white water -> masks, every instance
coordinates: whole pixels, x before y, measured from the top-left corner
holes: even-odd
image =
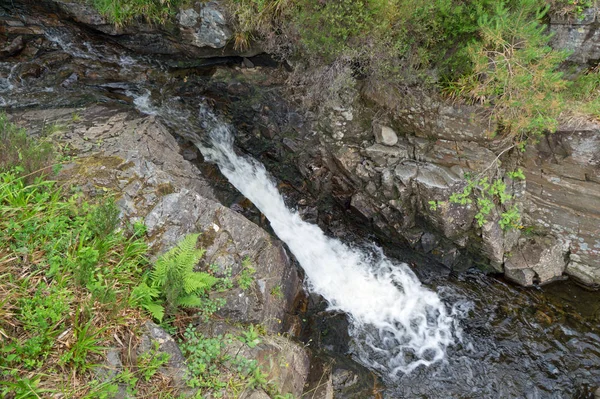
[[[228,127],[208,114],[211,146],[197,144],[205,158],[216,163],[230,182],[266,216],[277,236],[286,243],[303,268],[308,278],[308,288],[324,297],[329,303],[331,310],[343,311],[349,316],[355,354],[361,362],[391,378],[397,377],[399,373],[408,373],[421,365],[427,366],[444,358],[447,346],[453,343],[452,331],[453,321],[437,294],[423,286],[407,265],[393,262],[380,253],[373,255],[351,248],[339,241],[325,236],[318,226],[302,221],[299,215],[286,207],[284,201],[263,165],[254,160],[236,155],[233,148],[233,138]]]

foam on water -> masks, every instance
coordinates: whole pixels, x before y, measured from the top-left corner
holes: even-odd
[[[306,273],[308,288],[324,297],[328,301],[330,309],[345,312],[349,317],[351,325],[350,329],[355,354],[361,362],[391,378],[397,377],[401,373],[408,373],[421,365],[429,365],[444,358],[447,346],[453,344],[453,317],[448,312],[436,293],[424,287],[406,264],[396,263],[379,252],[374,254],[351,248],[338,240],[326,236],[318,226],[304,222],[297,213],[289,210],[264,166],[255,160],[237,155],[233,147],[233,138],[228,127],[208,114],[210,135],[210,145],[197,144],[206,159],[216,163],[230,182],[266,216],[277,236],[286,243]]]

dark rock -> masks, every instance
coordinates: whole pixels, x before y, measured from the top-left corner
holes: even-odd
[[[242,61],[244,66],[247,68],[254,68],[254,63],[247,58],[245,57],[243,57]]]
[[[334,390],[339,391],[346,389],[352,386],[358,382],[359,378],[353,371],[346,369],[337,368],[339,369],[335,369],[332,375],[332,383]]]
[[[19,53],[25,48],[25,42],[23,36],[19,35],[12,40],[12,42],[0,50],[0,58],[7,58]]]
[[[525,238],[520,239],[518,244],[506,261],[504,265],[504,271],[507,278],[524,286],[530,286],[536,284],[543,284],[553,281],[561,276],[565,269],[565,263],[563,251],[555,238],[550,236],[546,237],[535,237],[527,239]]]
[[[598,7],[594,6],[584,10],[582,16],[571,16],[555,14],[551,16],[550,25],[549,29],[552,34],[551,45],[555,48],[569,50],[570,54],[568,60],[578,65],[582,68],[588,68],[589,64],[600,59],[600,30],[597,23]]]
[[[425,253],[429,253],[430,252],[438,245],[439,241],[439,239],[434,235],[430,233],[426,233],[422,235],[420,240],[422,248]]]

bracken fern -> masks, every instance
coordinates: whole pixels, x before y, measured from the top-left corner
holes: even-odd
[[[165,313],[171,315],[175,313],[179,307],[185,307],[198,308],[204,305],[203,296],[218,282],[218,278],[204,272],[195,272],[194,268],[206,250],[195,248],[199,234],[192,234],[187,236],[174,248],[159,257],[145,282],[136,287],[132,293],[132,299],[150,312],[154,318],[160,321],[164,318]]]

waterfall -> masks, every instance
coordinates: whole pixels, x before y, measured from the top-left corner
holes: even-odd
[[[199,149],[208,161],[215,162],[229,181],[265,215],[277,236],[286,243],[306,273],[308,289],[322,296],[328,301],[330,310],[344,312],[348,315],[355,356],[364,364],[390,378],[395,378],[401,373],[408,373],[421,365],[426,366],[443,359],[447,347],[453,343],[453,319],[436,293],[422,286],[419,280],[406,264],[395,262],[379,252],[375,254],[349,247],[340,241],[326,236],[318,226],[303,221],[298,214],[287,208],[281,195],[263,165],[251,158],[238,156],[234,151],[232,135],[228,126],[219,121],[207,111],[203,111],[208,122],[209,144],[197,143]]]

